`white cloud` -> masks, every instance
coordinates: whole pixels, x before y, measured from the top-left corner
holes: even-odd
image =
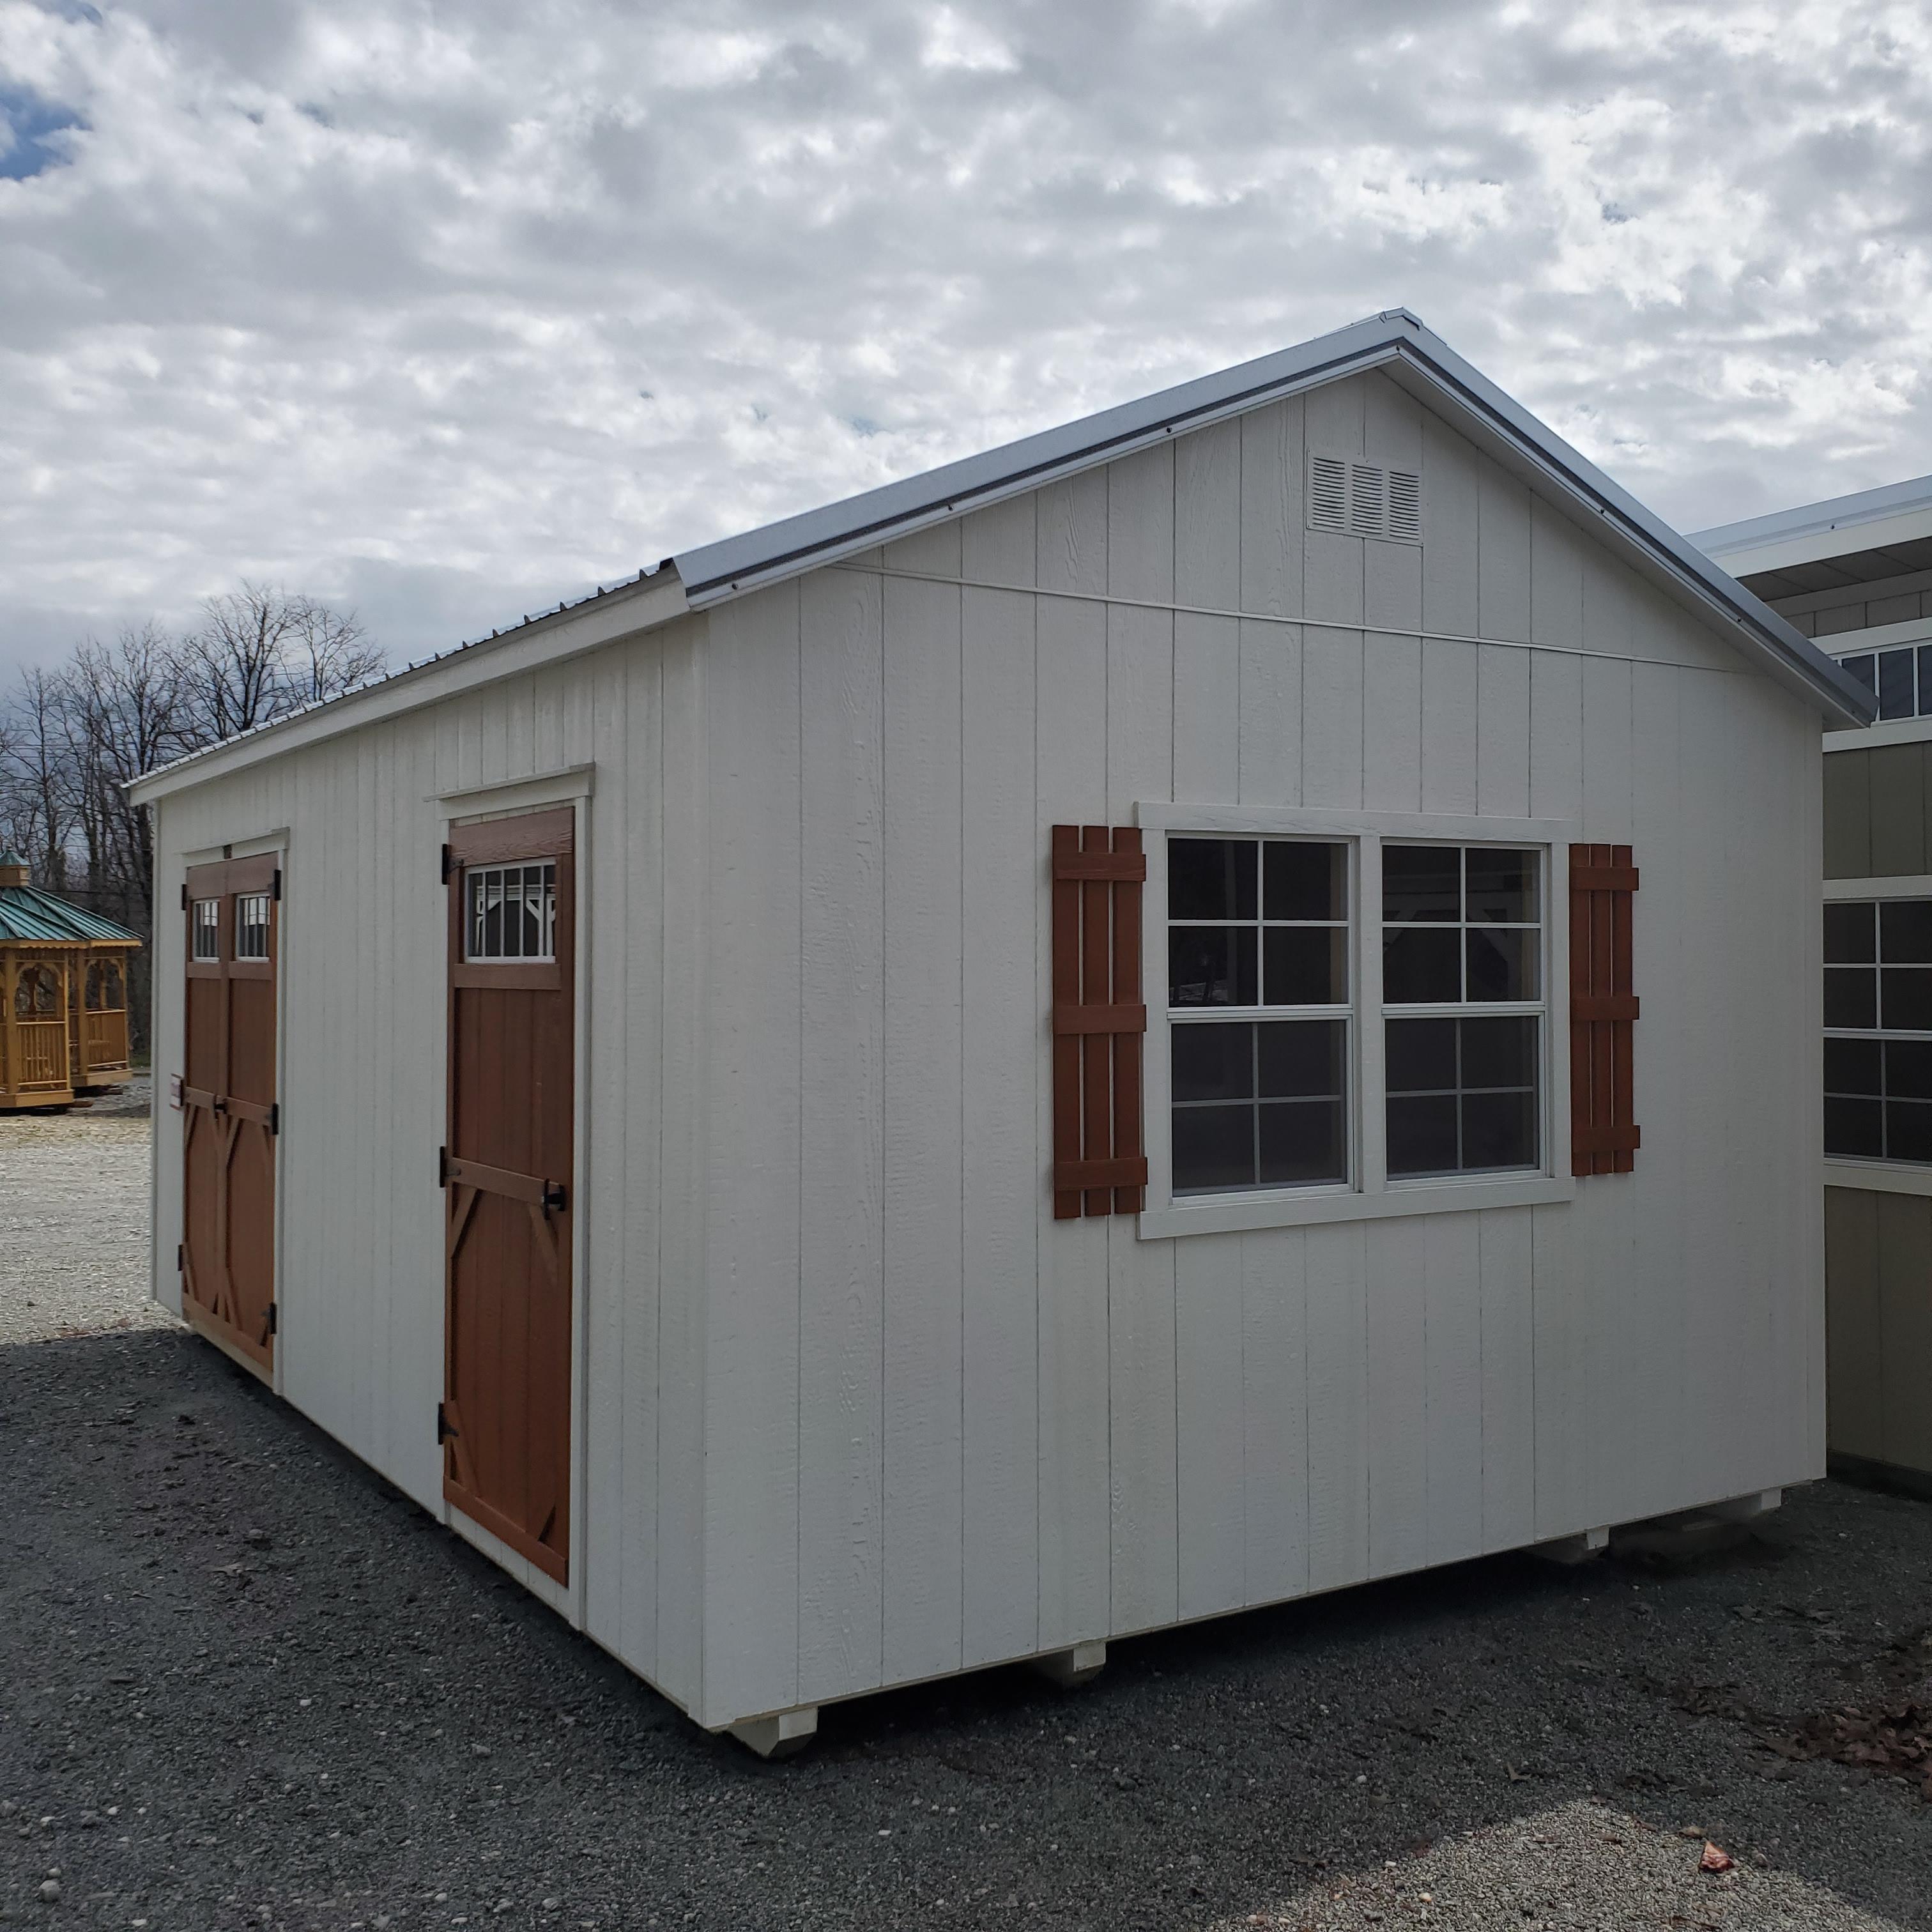
[[[40,145],[3,142],[0,195],[0,656],[40,651],[132,612],[173,617],[245,574],[351,599],[399,652],[440,646],[668,554],[1404,302],[1667,516],[1691,526],[1932,470],[1932,22],[1916,4],[1475,4],[1326,0],[1304,8],[1161,0],[1042,8],[1000,0],[912,10],[881,0],[666,0],[646,10],[608,1],[154,0],[91,10],[0,0],[0,113]]]

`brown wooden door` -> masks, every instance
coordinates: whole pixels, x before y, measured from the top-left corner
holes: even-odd
[[[444,1445],[444,1495],[452,1503],[560,1583],[567,1579],[568,1559],[574,1107],[574,814],[568,807],[454,829],[445,865],[449,891],[448,1138],[441,1174],[446,1189],[446,1394],[439,1424]]]
[[[280,872],[273,854],[190,868],[186,881],[185,1045],[182,1093],[184,1145],[183,1306],[185,1318],[267,1376],[272,1372],[276,1322],[274,1272],[275,1140],[279,1128],[276,1046]]]

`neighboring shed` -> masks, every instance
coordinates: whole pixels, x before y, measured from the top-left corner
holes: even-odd
[[[1693,540],[1837,658],[1874,696],[1878,717],[1864,727],[1829,730],[1824,739],[1824,1115],[1830,1448],[1834,1464],[1932,1486],[1932,476],[1922,478],[1703,532]]]
[[[16,852],[0,852],[0,1108],[31,1108],[70,1105],[82,1094],[123,1084],[130,1075],[128,1001],[129,954],[142,943],[128,928],[30,885],[30,869]]]
[[[1114,1636],[1716,1502],[1755,1508],[1824,1466],[1816,1029],[1819,725],[1866,715],[1852,681],[1401,310],[1303,346],[672,562],[624,586],[147,777],[161,898],[187,908],[158,935],[156,1064],[182,1071],[183,1114],[157,1115],[155,1286],[308,1413],[706,1725],[771,1750],[808,1736],[824,1702],[1012,1659],[1078,1674]]]

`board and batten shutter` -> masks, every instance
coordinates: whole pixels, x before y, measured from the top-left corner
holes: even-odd
[[[1146,861],[1138,827],[1054,826],[1051,833],[1054,1214],[1056,1219],[1141,1211],[1148,1176],[1142,1096],[1142,1053],[1148,1021],[1142,987],[1142,920]]]
[[[1632,914],[1638,876],[1629,845],[1577,844],[1570,847],[1569,868],[1572,1150],[1574,1175],[1631,1172],[1640,1138],[1634,1098],[1634,1030],[1640,1006],[1632,980]]]

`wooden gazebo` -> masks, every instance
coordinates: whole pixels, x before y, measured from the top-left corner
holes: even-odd
[[[129,954],[142,944],[136,934],[119,924],[31,886],[28,867],[16,852],[0,852],[0,1108],[30,1108],[68,1105],[87,1090],[120,1085],[130,1076],[128,997]]]

